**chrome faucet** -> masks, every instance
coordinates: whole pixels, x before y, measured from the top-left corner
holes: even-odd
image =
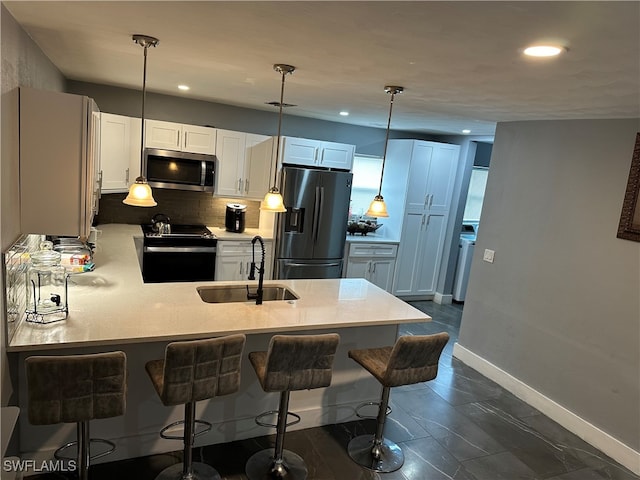
[[[256,299],[256,305],[261,305],[263,300],[263,285],[265,269],[265,248],[263,240],[261,236],[257,235],[251,240],[252,246],[252,260],[250,266],[248,280],[255,280],[255,271],[257,270],[259,276],[258,285],[256,293],[249,293],[247,285],[247,295],[248,299]],[[256,267],[255,256],[255,243],[259,241],[261,248],[261,258],[259,267]]]

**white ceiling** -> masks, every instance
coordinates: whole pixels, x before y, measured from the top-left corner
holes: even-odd
[[[159,37],[159,46],[148,53],[148,91],[184,96],[245,107],[274,110],[264,102],[280,100],[280,75],[271,68],[274,63],[286,63],[298,67],[286,80],[285,102],[298,105],[285,110],[289,114],[374,127],[386,128],[390,96],[384,93],[384,85],[403,85],[406,91],[394,103],[392,130],[457,134],[466,127],[475,135],[493,135],[496,122],[518,120],[640,117],[640,2],[541,2],[323,1],[251,2],[242,1],[40,2],[3,2],[17,20],[68,79],[141,89],[143,49],[130,39],[136,33]],[[569,48],[563,56],[551,59],[528,59],[520,53],[527,44],[554,40]],[[177,92],[177,84],[188,84],[192,89],[186,93]],[[339,110],[349,110],[349,117],[338,117]]]

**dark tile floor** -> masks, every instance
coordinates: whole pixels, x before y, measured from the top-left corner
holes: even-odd
[[[390,393],[393,412],[387,419],[386,436],[400,444],[405,455],[405,463],[399,471],[386,474],[376,474],[358,466],[347,456],[346,447],[352,436],[375,431],[374,420],[366,420],[288,432],[284,446],[302,456],[308,464],[310,480],[439,480],[443,479],[470,480],[527,480],[531,479],[566,480],[628,480],[640,478],[494,383],[452,357],[453,345],[457,340],[462,310],[460,305],[441,305],[430,302],[412,302],[414,306],[432,315],[433,323],[404,325],[401,333],[420,334],[446,331],[452,336],[441,357],[438,377],[431,382],[396,388]],[[273,435],[258,438],[199,448],[194,451],[194,460],[212,464],[226,480],[245,480],[244,467],[246,461],[254,452],[272,446]],[[181,461],[181,452],[95,465],[91,473],[94,480],[128,479],[151,480],[165,467]],[[52,474],[28,477],[33,480],[48,480],[62,478]]]

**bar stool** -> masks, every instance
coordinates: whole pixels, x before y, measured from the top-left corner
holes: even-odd
[[[164,427],[159,434],[164,439],[182,439],[184,444],[182,464],[176,464],[165,468],[155,479],[221,479],[219,473],[212,467],[206,464],[193,461],[192,450],[195,437],[211,430],[211,423],[195,419],[197,401],[208,399],[233,393],[238,390],[240,382],[240,362],[246,339],[244,334],[223,337],[190,341],[181,341],[169,343],[166,347],[164,358],[147,362],[145,368],[164,406],[184,405],[184,419]],[[184,431],[182,436],[164,434],[168,429],[184,423]],[[204,425],[204,429],[196,433],[195,428],[196,423]]]
[[[397,444],[383,437],[386,416],[392,411],[388,408],[390,387],[419,383],[436,378],[440,355],[450,336],[445,331],[434,335],[412,336],[399,336],[394,346],[376,348],[349,350],[348,355],[373,375],[383,386],[380,403],[363,403],[358,409],[366,405],[378,404],[377,426],[375,435],[363,435],[353,438],[348,445],[348,454],[358,464],[370,470],[382,473],[392,472],[401,468],[404,462],[403,452]],[[367,418],[357,413],[360,418]]]
[[[248,357],[265,392],[280,392],[279,410],[266,412],[255,418],[257,425],[276,427],[276,436],[275,447],[257,452],[248,460],[245,468],[248,480],[274,479],[301,480],[306,479],[308,470],[304,461],[300,456],[288,450],[284,450],[284,439],[287,426],[298,423],[301,419],[298,415],[288,411],[290,391],[328,387],[331,382],[333,361],[340,338],[338,334],[321,334],[317,335],[273,335],[267,351],[251,352]],[[277,413],[277,425],[262,422],[260,418]],[[287,423],[287,415],[291,415],[297,420]]]
[[[79,479],[87,480],[90,462],[114,451],[116,445],[107,439],[90,439],[89,424],[90,420],[115,417],[125,414],[126,378],[126,356],[123,351],[105,353],[61,356],[31,356],[25,360],[28,397],[28,418],[32,425],[48,425],[62,423],[76,423],[77,439],[57,449],[54,453],[55,458],[61,460],[75,460]],[[108,445],[109,449],[91,456],[91,443],[100,443]],[[72,446],[77,446],[77,457],[64,456],[62,452]]]

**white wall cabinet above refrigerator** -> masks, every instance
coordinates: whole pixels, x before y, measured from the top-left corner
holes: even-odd
[[[20,118],[20,203],[21,233],[88,237],[93,217],[97,213],[99,193],[98,163],[100,143],[100,114],[94,101],[89,97],[22,87],[19,92]]]
[[[152,148],[165,149],[195,153],[215,155],[216,151],[216,128],[206,127],[154,120],[145,120],[145,147]]]
[[[116,193],[127,192],[129,187],[141,173],[141,119],[102,112],[101,115],[100,166],[102,174],[101,193]]]
[[[292,165],[318,167],[330,168],[351,171],[353,164],[353,159],[355,152],[355,146],[347,144],[292,137],[282,137],[281,142],[281,159],[280,163]]]
[[[256,134],[217,129],[216,149],[217,165],[215,194],[220,196],[239,197],[257,200],[261,200],[270,188],[273,142],[272,137]]]

